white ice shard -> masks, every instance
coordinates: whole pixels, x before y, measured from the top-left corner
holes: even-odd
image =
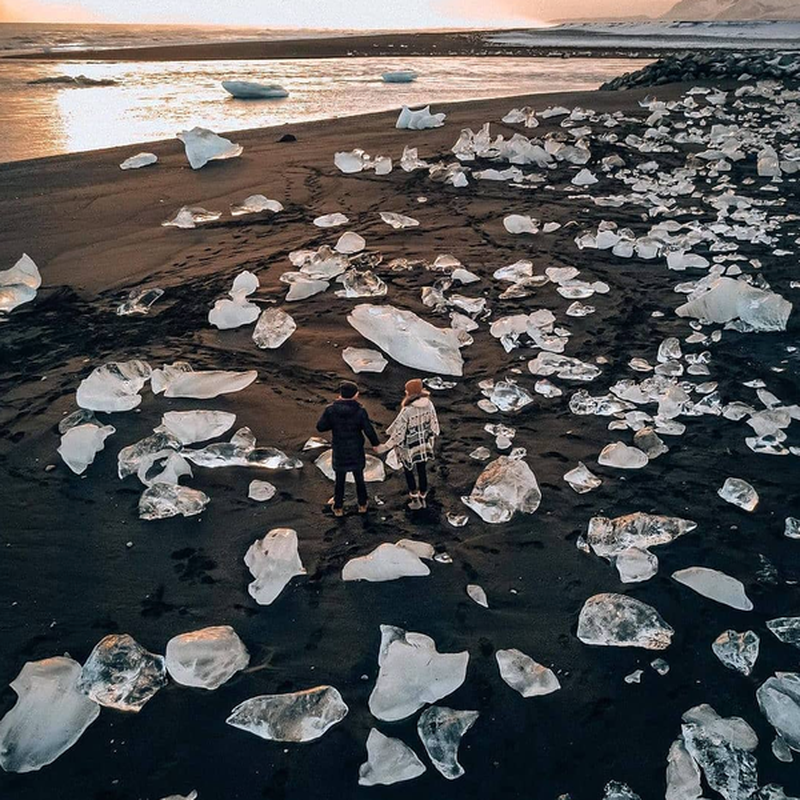
[[[177,795],[177,794],[166,796],[160,800],[197,800],[198,796],[198,792],[195,790],[191,790],[188,795]]]
[[[250,482],[248,489],[248,498],[260,502],[266,502],[276,495],[277,489],[274,485],[266,481],[258,480],[254,480]]]
[[[164,294],[164,290],[156,287],[151,288],[144,288],[131,290],[127,298],[117,307],[116,312],[118,316],[144,315],[148,313],[151,306]]]
[[[53,762],[75,743],[100,713],[100,706],[87,697],[77,686],[82,669],[79,663],[64,655],[26,663],[10,686],[19,699],[0,721],[0,767],[7,772],[23,773],[36,771]]]
[[[399,739],[387,737],[375,728],[371,728],[366,742],[367,754],[367,761],[360,765],[358,783],[362,786],[389,785],[416,778],[425,772],[426,768],[412,749]]]
[[[504,228],[511,234],[524,234],[522,233],[536,234],[539,232],[538,221],[528,216],[517,214],[513,214],[505,217],[503,221]]]
[[[302,468],[302,461],[291,457],[279,449],[270,447],[258,447],[255,436],[247,426],[236,430],[229,442],[219,442],[210,444],[200,449],[182,449],[182,455],[189,461],[204,468],[220,468],[234,466],[253,467],[272,470],[289,470]]]
[[[120,165],[120,169],[125,170],[138,169],[152,165],[158,162],[158,156],[149,152],[141,152],[124,160]]]
[[[523,460],[506,456],[501,456],[487,465],[477,480],[470,495],[461,497],[462,502],[481,517],[486,523],[495,524],[509,522],[516,512],[528,514],[534,513],[539,507],[542,495],[533,471]]]
[[[214,410],[190,410],[188,411],[169,411],[164,413],[161,420],[161,427],[176,438],[183,446],[209,440],[225,434],[235,424],[236,414],[230,412]]]
[[[182,206],[175,214],[172,218],[162,222],[162,227],[175,227],[181,229],[193,229],[199,224],[216,221],[220,219],[222,215],[221,212],[210,211],[200,206]]]
[[[590,170],[583,168],[572,178],[571,183],[576,186],[583,187],[593,185],[598,183],[598,179],[596,177]]]
[[[467,595],[477,604],[485,608],[489,607],[488,599],[484,590],[480,585],[474,584],[467,584],[466,591]]]
[[[621,442],[615,442],[604,447],[598,458],[598,463],[604,466],[608,466],[620,469],[641,469],[649,463],[649,458],[644,452],[636,447],[629,446]]]
[[[444,707],[433,706],[422,713],[418,721],[417,730],[432,764],[448,780],[455,780],[464,774],[464,769],[458,761],[458,751],[461,739],[466,732],[473,726],[479,716],[479,712],[468,710],[457,710]]]
[[[277,528],[272,530],[262,539],[257,539],[250,547],[243,558],[254,579],[248,586],[248,592],[259,605],[269,605],[275,600],[293,577],[306,574],[298,552],[297,532],[288,528]]]
[[[380,212],[380,216],[383,222],[387,224],[394,229],[397,230],[413,227],[418,227],[420,224],[417,219],[401,214],[393,212]]]
[[[767,621],[766,626],[774,636],[782,642],[800,648],[800,617],[784,617],[774,619]]]
[[[534,402],[534,398],[528,390],[518,385],[516,381],[510,379],[497,381],[490,380],[481,382],[480,387],[483,395],[498,409],[505,412],[517,412]]]
[[[139,359],[125,362],[111,362],[95,369],[79,385],[76,396],[76,402],[81,408],[110,413],[128,411],[140,405],[142,398],[139,393],[152,374],[150,365]]]
[[[457,332],[449,328],[442,329],[435,327],[412,312],[389,305],[379,305],[362,304],[355,307],[347,319],[351,326],[367,339],[375,344],[396,361],[405,366],[435,374],[459,376],[463,375],[463,359],[461,355],[459,338]]]
[[[387,359],[380,352],[367,348],[361,348],[347,347],[342,352],[342,358],[355,373],[369,372],[370,373],[381,373],[388,364]]]
[[[209,324],[221,330],[231,330],[242,326],[251,324],[256,321],[261,313],[259,306],[244,299],[233,299],[224,298],[216,301],[208,315]]]
[[[601,593],[589,598],[584,604],[579,615],[577,635],[582,642],[590,645],[628,647],[640,647],[652,650],[665,650],[670,644],[675,630],[665,622],[654,608],[634,598],[614,593]]]
[[[516,649],[497,650],[495,654],[502,679],[513,689],[526,698],[550,694],[561,688],[560,682],[553,671],[539,663],[527,655]]]
[[[399,70],[386,72],[382,74],[382,81],[386,83],[409,83],[415,81],[419,75],[414,70],[408,69],[406,70]]]
[[[641,800],[641,797],[630,788],[627,784],[616,781],[609,781],[604,788],[604,794],[602,800]]]
[[[168,641],[165,653],[166,668],[171,678],[178,684],[210,690],[214,690],[229,680],[234,674],[247,666],[250,658],[246,647],[232,627],[224,625],[208,627],[177,635]]]
[[[746,676],[750,674],[758,658],[760,646],[760,638],[757,633],[750,631],[739,633],[733,630],[726,630],[717,637],[712,644],[712,651],[722,664],[728,668],[737,671]]]
[[[395,125],[396,129],[400,129],[421,130],[429,128],[441,127],[444,123],[446,117],[445,113],[430,114],[430,106],[426,106],[421,109],[412,109],[404,105],[402,108]]]
[[[265,740],[296,743],[313,741],[319,738],[346,716],[349,710],[338,690],[331,686],[321,685],[307,690],[283,694],[264,695],[251,698],[237,705],[226,720],[227,724],[255,735]]]
[[[211,370],[207,371],[194,371],[186,362],[176,362],[171,365],[166,365],[160,369],[153,370],[151,384],[153,392],[157,394],[163,392],[166,398],[212,399],[220,395],[241,391],[255,381],[258,376],[257,370],[241,372]]]
[[[27,254],[23,254],[12,268],[0,272],[0,313],[9,313],[17,307],[33,300],[42,282],[40,273],[35,263]]]
[[[601,479],[595,475],[586,467],[584,463],[579,461],[578,466],[564,474],[563,478],[577,494],[583,494],[598,488],[602,483]]]
[[[222,87],[233,97],[239,99],[270,99],[285,98],[289,96],[289,92],[283,87],[277,84],[263,84],[251,81],[233,80],[226,80],[221,82]]]
[[[699,594],[720,603],[742,611],[749,611],[753,609],[753,604],[747,596],[743,584],[738,580],[717,570],[696,566],[676,571],[672,574],[672,578],[678,582],[689,587]]]
[[[177,134],[177,138],[184,143],[185,153],[191,167],[196,170],[205,166],[211,160],[225,160],[239,157],[243,151],[243,147],[207,129],[200,127],[195,127],[188,131],[183,131]]]
[[[727,502],[737,506],[748,512],[754,511],[757,506],[759,501],[759,497],[752,485],[742,479],[729,477],[721,488],[717,492],[720,497]]]
[[[426,576],[430,574],[430,570],[417,553],[400,543],[395,544],[383,543],[368,554],[364,556],[351,559],[346,563],[342,571],[342,581],[364,580],[371,582],[390,581],[405,577],[413,577]]]
[[[112,634],[105,637],[93,648],[82,669],[78,684],[79,689],[95,702],[107,707],[123,711],[138,712],[167,682],[165,660],[162,656],[151,653],[144,648],[128,634]]]
[[[253,340],[259,349],[277,349],[290,338],[298,327],[290,315],[278,308],[271,308],[263,311],[258,319],[252,335]]]
[[[384,721],[395,721],[407,718],[428,703],[433,703],[455,691],[464,683],[469,656],[467,651],[443,654],[438,652],[432,638],[420,633],[408,632],[393,626],[381,625],[381,643],[378,656],[379,672],[375,685],[369,699],[369,709],[373,716]]]
[[[550,376],[555,374],[560,378],[568,380],[592,381],[603,373],[596,365],[584,363],[578,359],[550,352],[540,352],[536,358],[528,362],[528,368],[533,375]]]
[[[370,454],[367,454],[364,475],[366,482],[381,482],[385,480],[386,476],[384,464],[380,459]],[[333,468],[332,455],[332,450],[327,450],[314,461],[316,467],[331,481],[335,481],[335,473]],[[349,472],[346,481],[348,483],[354,483],[354,479]]]
[[[666,789],[665,800],[699,800],[702,796],[701,773],[697,764],[687,751],[682,739],[673,741],[668,754],[666,776]]]
[[[784,742],[791,750],[800,753],[800,673],[778,672],[763,683],[756,692],[758,703],[762,712]]]
[[[113,426],[90,422],[69,428],[61,437],[61,441],[57,451],[62,459],[75,474],[81,474],[92,464],[97,453],[103,450],[106,438],[117,431]]]
[[[336,292],[336,296],[344,298],[381,297],[387,294],[388,288],[385,282],[371,270],[360,271],[354,268],[349,270],[336,280],[344,287]]]
[[[231,215],[235,217],[256,213],[261,213],[267,211],[274,213],[278,213],[284,209],[283,205],[278,201],[268,198],[262,194],[254,194],[245,198],[241,203],[231,205],[230,208]]]
[[[347,231],[340,235],[334,248],[335,252],[345,255],[351,255],[361,252],[366,246],[366,240],[360,235],[351,231]]]
[[[716,279],[707,286],[702,286],[690,295],[688,302],[678,307],[675,312],[681,317],[690,317],[715,323],[727,323],[739,319],[752,331],[780,331],[785,330],[793,305],[779,294],[752,286],[745,281],[722,276]]]
[[[321,228],[337,227],[349,223],[349,218],[341,212],[338,212],[333,213],[316,217],[313,221],[314,225]]]
[[[180,515],[185,517],[194,516],[201,513],[211,499],[201,491],[173,483],[155,482],[141,494],[138,506],[139,517],[144,520],[165,519]]]

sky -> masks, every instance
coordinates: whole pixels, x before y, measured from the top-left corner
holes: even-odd
[[[533,25],[556,19],[642,15],[657,16],[671,8],[675,0],[0,0],[0,21],[31,22],[96,22],[230,25],[235,26],[388,29],[474,26],[499,27]]]

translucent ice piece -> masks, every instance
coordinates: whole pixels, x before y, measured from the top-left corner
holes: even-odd
[[[366,467],[364,471],[365,482],[380,482],[384,481],[386,476],[384,466],[381,460],[367,453],[366,458]],[[315,466],[331,481],[335,481],[335,473],[333,467],[332,454],[332,450],[327,450],[318,457],[315,462]],[[352,473],[348,473],[347,479],[346,483],[354,483],[354,478],[352,478]]]
[[[150,307],[164,294],[164,290],[159,288],[149,288],[135,289],[131,291],[125,301],[118,306],[116,310],[117,315],[123,316],[136,315],[146,315],[149,311]]]
[[[271,308],[263,311],[258,319],[252,335],[253,340],[259,349],[277,349],[288,340],[298,327],[291,316],[277,308]]]
[[[111,362],[93,370],[91,374],[80,383],[75,399],[81,408],[110,413],[128,411],[140,405],[142,399],[139,393],[151,375],[151,366],[145,362],[138,360],[124,362]]]
[[[389,363],[380,352],[366,348],[359,348],[347,347],[342,352],[343,359],[355,373],[367,372],[376,373],[381,373]]]
[[[253,543],[244,556],[244,562],[255,579],[248,585],[248,592],[259,605],[269,605],[275,600],[293,577],[307,574],[299,556],[297,534],[292,528],[277,528],[270,531],[264,538]]]
[[[367,750],[367,760],[359,767],[359,786],[389,785],[413,779],[424,773],[427,769],[411,748],[398,739],[387,737],[375,728],[371,728],[366,744]]]
[[[199,169],[205,166],[209,161],[231,159],[240,156],[243,151],[243,147],[202,127],[196,127],[188,131],[183,131],[177,134],[177,138],[184,143],[186,156],[192,169]]]
[[[747,482],[741,479],[729,477],[721,488],[717,492],[722,499],[747,511],[752,512],[757,507],[759,500],[759,496],[753,487]]]
[[[280,202],[268,198],[262,194],[255,194],[247,197],[239,204],[235,204],[230,206],[231,215],[235,217],[267,211],[274,213],[282,211],[284,207]]]
[[[75,474],[81,474],[92,464],[97,453],[103,450],[106,438],[117,431],[113,426],[103,426],[99,424],[86,423],[72,427],[62,435],[60,445],[57,451],[62,459]]]
[[[640,647],[652,650],[664,650],[670,645],[674,631],[651,606],[628,596],[614,593],[601,593],[590,598],[585,602],[579,616],[577,636],[583,643],[591,645],[626,647]]]
[[[800,673],[778,672],[763,683],[756,692],[759,707],[764,715],[790,749],[800,753]]]
[[[484,590],[482,587],[476,584],[469,584],[466,588],[467,595],[477,604],[485,608],[489,607],[488,599]]]
[[[428,566],[424,564],[418,555],[406,547],[399,544],[384,543],[380,545],[367,555],[349,560],[345,565],[342,571],[342,581],[349,581],[362,580],[372,582],[380,582],[394,580],[405,577],[427,576],[431,573]]]
[[[149,152],[141,152],[124,160],[120,165],[120,170],[127,170],[138,169],[152,165],[158,162],[158,156]]]
[[[744,675],[750,675],[759,655],[760,643],[760,638],[757,633],[750,631],[739,633],[733,630],[726,630],[717,637],[712,644],[712,650],[721,663],[728,668],[739,672]]]
[[[234,466],[253,467],[274,470],[289,470],[302,468],[302,462],[298,459],[287,456],[284,452],[276,448],[257,446],[255,437],[249,428],[244,427],[236,431],[229,442],[222,442],[210,444],[201,449],[184,449],[181,454],[189,461],[198,466],[209,468],[218,468]]]
[[[423,130],[429,128],[441,127],[444,123],[446,116],[444,113],[430,114],[430,105],[418,110],[413,110],[404,105],[402,108],[395,125],[397,129]]]
[[[401,214],[393,212],[380,212],[380,216],[383,222],[387,224],[391,227],[396,230],[419,226],[419,221],[411,217]]]
[[[534,513],[539,507],[542,496],[534,473],[524,461],[506,456],[502,456],[488,464],[477,480],[469,496],[462,496],[462,502],[477,514],[487,523],[496,524],[509,522],[516,512],[529,514]]]
[[[525,698],[550,694],[560,689],[561,685],[553,671],[539,663],[517,649],[497,650],[495,654],[502,679],[512,688]]]
[[[563,478],[577,494],[583,494],[593,490],[602,484],[602,480],[595,475],[586,467],[584,463],[579,461],[578,466],[567,472]]]
[[[479,712],[475,711],[456,710],[448,708],[433,706],[421,714],[417,725],[417,729],[426,751],[435,768],[448,780],[455,780],[464,774],[464,770],[457,758],[461,738],[474,724],[479,716]]]
[[[154,483],[142,493],[139,502],[139,517],[144,520],[164,519],[180,515],[185,517],[194,516],[201,513],[211,499],[201,491],[171,483]]]
[[[166,669],[173,680],[181,685],[214,690],[229,680],[234,674],[247,666],[250,658],[247,650],[240,638],[229,625],[208,627],[178,635],[168,641],[165,654]]]
[[[648,464],[649,460],[648,456],[638,448],[629,446],[621,442],[616,442],[610,444],[603,448],[598,458],[598,463],[604,466],[608,466],[620,469],[638,469],[642,468]]]
[[[10,313],[13,309],[34,299],[41,284],[41,276],[35,263],[27,254],[23,254],[12,268],[0,272],[0,313]]]
[[[211,211],[199,206],[182,206],[175,214],[172,218],[163,222],[161,227],[175,227],[181,229],[193,229],[199,224],[216,221],[220,219],[222,215],[218,212]]]
[[[747,596],[743,584],[738,580],[719,571],[703,567],[696,566],[677,571],[672,574],[673,579],[687,586],[703,596],[741,611],[749,611],[753,609],[753,604]]]
[[[168,411],[162,416],[161,427],[172,435],[183,445],[187,445],[209,440],[225,434],[234,425],[236,418],[235,413],[213,410],[191,410],[189,411]]]
[[[274,497],[277,491],[276,487],[272,484],[266,481],[258,480],[254,480],[250,482],[248,489],[248,497],[253,500],[260,502],[268,501]]]

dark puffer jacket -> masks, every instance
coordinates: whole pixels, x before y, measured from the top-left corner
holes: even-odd
[[[338,399],[326,408],[317,424],[317,431],[322,432],[332,431],[333,457],[333,466],[335,471],[351,471],[364,469],[366,462],[364,447],[364,435],[374,447],[380,442],[365,409],[358,401],[351,399]]]

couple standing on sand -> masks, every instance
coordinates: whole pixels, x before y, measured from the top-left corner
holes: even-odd
[[[326,408],[317,424],[318,432],[332,431],[333,465],[335,476],[335,489],[332,503],[334,516],[342,518],[346,476],[352,472],[355,482],[359,514],[367,513],[368,498],[364,472],[366,464],[364,437],[368,439],[375,453],[385,453],[395,447],[404,470],[410,496],[409,509],[414,510],[425,508],[428,489],[426,463],[434,457],[435,441],[440,432],[437,414],[421,379],[412,379],[405,384],[405,393],[399,414],[386,431],[389,438],[382,446],[365,409],[358,401],[359,389],[355,383],[346,380],[339,385],[339,397]]]

